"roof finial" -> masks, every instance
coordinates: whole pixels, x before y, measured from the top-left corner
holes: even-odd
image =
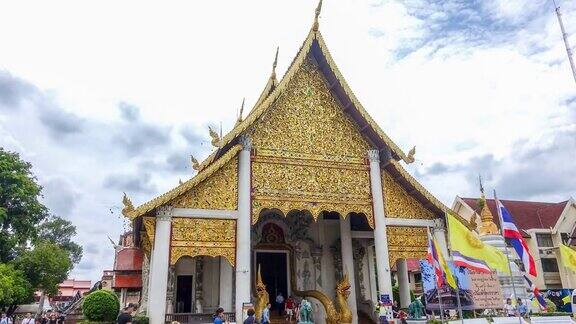
[[[313,28],[314,31],[318,31],[319,27],[319,21],[318,21],[320,13],[321,13],[322,4],[322,0],[320,0],[317,7],[315,11],[315,17],[314,21]]]
[[[275,68],[276,70],[277,65],[279,50],[279,46],[278,46],[276,51],[275,58],[273,63],[273,67],[272,76],[270,76],[274,78],[276,77],[276,73]]]
[[[241,106],[239,113],[238,118],[236,123],[238,124],[238,123],[242,122],[242,118],[245,101],[245,98],[243,98]]]

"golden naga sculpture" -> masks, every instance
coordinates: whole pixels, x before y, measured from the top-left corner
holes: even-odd
[[[413,147],[413,148],[409,150],[408,155],[406,157],[405,162],[409,164],[414,162],[415,160],[416,146]]]
[[[301,291],[295,291],[295,294],[304,297],[311,297],[316,299],[322,303],[326,311],[326,324],[347,324],[352,323],[352,313],[348,305],[347,300],[350,293],[349,290],[351,286],[349,280],[348,274],[346,273],[336,287],[336,307],[332,300],[323,293],[317,290]]]
[[[255,311],[255,316],[259,323],[260,322],[263,310],[269,302],[269,295],[267,291],[264,283],[261,276],[260,266],[258,266],[256,282],[255,281],[256,291],[256,298],[257,298],[254,309]]]
[[[124,207],[122,210],[122,214],[126,217],[128,217],[130,213],[134,211],[134,207],[133,204],[130,199],[126,194],[127,193],[123,193],[123,203]]]
[[[219,134],[211,127],[209,127],[209,133],[212,139],[211,144],[216,147],[221,147],[221,138]]]
[[[190,157],[193,169],[197,171],[200,169],[200,165],[197,159],[192,155],[190,155]]]

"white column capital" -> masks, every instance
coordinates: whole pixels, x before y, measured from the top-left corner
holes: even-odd
[[[252,142],[251,138],[247,135],[242,135],[239,141],[242,146],[242,150],[250,151],[252,148]]]
[[[372,150],[368,150],[368,158],[370,162],[380,162],[380,151],[376,149],[370,149]]]
[[[157,209],[156,216],[157,221],[171,221],[172,215],[173,217],[173,212],[174,208],[172,206],[168,205],[166,206],[161,206]]]

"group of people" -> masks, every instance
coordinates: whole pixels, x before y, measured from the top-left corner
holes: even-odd
[[[517,304],[515,305],[512,304],[512,300],[511,298],[507,298],[504,306],[504,310],[506,314],[506,316],[511,317],[518,317],[516,316],[527,317],[529,314],[529,310],[526,304],[524,304],[521,298],[517,298]]]
[[[38,317],[34,317],[31,313],[27,313],[23,318],[16,318],[8,316],[6,313],[2,313],[0,317],[0,324],[65,324],[65,315],[55,311],[48,310]]]

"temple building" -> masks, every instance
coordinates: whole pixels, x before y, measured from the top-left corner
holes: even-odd
[[[530,252],[534,257],[538,276],[531,280],[540,290],[570,288],[576,286],[576,277],[573,272],[563,267],[558,249],[559,244],[576,245],[576,201],[572,198],[561,202],[540,202],[509,200],[499,200],[510,212],[516,225],[521,232],[528,245]],[[462,198],[457,196],[451,208],[473,224],[480,224],[477,231],[482,235],[484,230],[480,223],[492,223],[499,234],[500,222],[497,212],[495,200],[486,198],[484,208],[478,207],[478,198]],[[521,267],[521,262],[516,263]],[[515,257],[514,253],[510,254]]]
[[[284,76],[277,80],[274,61],[272,72],[258,100],[245,118],[240,117],[232,130],[222,137],[210,130],[214,152],[201,163],[194,161],[195,176],[167,192],[137,207],[125,195],[123,214],[132,221],[135,245],[143,250],[141,308],[147,311],[151,323],[156,324],[178,318],[175,314],[209,313],[221,306],[240,323],[245,303],[251,303],[258,309],[267,298],[273,302],[278,293],[307,298],[312,304],[315,323],[357,323],[359,316],[373,316],[374,304],[382,294],[392,299],[392,264],[396,268],[402,306],[407,307],[410,301],[407,259],[420,259],[426,256],[428,229],[435,236],[446,253],[445,207],[406,171],[403,164],[413,162],[415,149],[405,154],[373,120],[355,96],[335,64],[319,29],[320,4],[313,25]]]

